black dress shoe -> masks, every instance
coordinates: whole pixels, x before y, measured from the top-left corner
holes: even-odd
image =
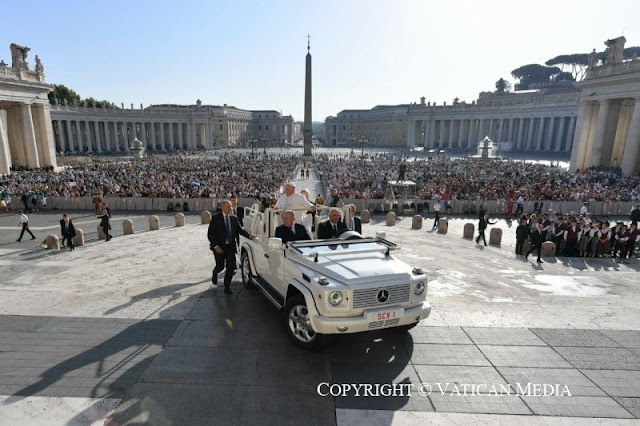
[[[224,289],[224,293],[227,294],[233,294],[232,290],[228,287],[225,287]]]
[[[31,240],[35,240],[36,238],[34,235],[31,239]]]

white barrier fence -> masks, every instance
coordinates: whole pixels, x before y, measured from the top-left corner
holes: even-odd
[[[124,211],[190,211],[199,212],[207,210],[213,212],[217,210],[221,199],[201,198],[162,198],[106,197],[102,199],[111,210]],[[387,212],[392,210],[402,213],[406,210],[416,213],[432,214],[433,200],[423,200],[417,199],[405,200],[399,199],[392,203],[382,199],[341,199],[338,205],[354,204],[358,212],[367,209],[371,212]],[[450,208],[446,209],[443,201],[441,201],[441,214],[475,214],[480,210],[480,206],[484,205],[486,211],[493,215],[505,215],[507,210],[507,202],[503,200],[475,201],[462,200],[449,201]],[[630,202],[599,202],[589,202],[588,207],[590,214],[597,216],[607,215],[612,216],[628,216],[632,209],[638,203]],[[70,210],[94,210],[92,197],[48,197],[47,209]],[[567,214],[573,211],[578,212],[583,205],[581,201],[543,201],[542,212],[546,212],[550,209],[561,214]],[[238,198],[238,204],[243,207],[249,207],[257,201],[253,198]],[[12,210],[17,210],[23,207],[19,199],[14,197],[12,201]],[[529,212],[533,212],[535,201],[526,201],[523,208]],[[513,213],[517,207],[514,202]]]

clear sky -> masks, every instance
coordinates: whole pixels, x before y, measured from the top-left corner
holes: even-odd
[[[47,83],[68,85],[82,96],[131,105],[168,103],[193,104],[199,98],[205,104],[226,104],[245,109],[274,109],[303,121],[304,99],[304,74],[307,34],[311,33],[311,51],[313,58],[313,120],[320,121],[343,110],[415,102],[423,95],[430,101],[451,103],[455,96],[470,103],[482,91],[492,90],[500,76],[514,83],[510,71],[525,64],[542,63],[556,55],[604,50],[604,40],[625,35],[628,47],[640,45],[640,0],[491,1],[372,0],[212,1],[116,0],[98,1],[34,0],[1,6],[0,57],[10,64],[10,42],[31,47],[27,62],[33,67],[37,53],[44,64]]]

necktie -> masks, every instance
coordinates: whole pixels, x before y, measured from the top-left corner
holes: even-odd
[[[225,215],[225,219],[226,235],[226,242],[228,245],[231,241],[231,230],[229,216],[227,215]]]
[[[338,231],[337,230],[337,225],[334,224],[333,227],[334,235],[337,235]]]
[[[236,216],[237,216],[237,211],[235,207],[233,209],[233,215]]]

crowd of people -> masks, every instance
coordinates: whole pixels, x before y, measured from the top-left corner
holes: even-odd
[[[149,157],[141,161],[126,159],[104,159],[87,162],[72,162],[60,172],[48,170],[17,170],[12,174],[0,178],[0,192],[6,205],[7,197],[23,197],[29,194],[30,199],[55,196],[93,196],[97,194],[107,197],[214,198],[228,197],[232,194],[242,197],[262,198],[278,192],[282,183],[288,180],[296,167],[298,158],[290,156],[273,156],[256,158],[230,152],[214,157],[175,154]]]
[[[600,218],[592,217],[585,204],[580,212],[573,212],[567,216],[558,215],[552,210],[542,214],[533,213],[527,219],[527,213],[523,211],[519,225],[516,229],[516,254],[527,256],[537,249],[538,255],[537,262],[542,263],[540,258],[543,242],[548,241],[555,243],[557,255],[572,257],[612,257],[618,262],[626,263],[628,258],[632,257],[637,246],[640,241],[640,230],[638,230],[638,220],[640,220],[640,204],[633,209],[630,215],[631,222],[628,226],[624,221],[611,222],[607,216]],[[527,253],[523,253],[524,243],[527,239],[532,244]]]
[[[422,199],[463,200],[514,200],[521,196],[526,200],[583,201],[640,201],[640,175],[623,178],[618,170],[599,168],[593,168],[575,173],[568,173],[565,169],[551,167],[537,163],[499,159],[458,158],[440,157],[433,159],[416,159],[411,161],[393,154],[383,154],[367,157],[318,157],[316,164],[328,188],[336,191],[341,198],[357,198],[384,199],[387,183],[398,178],[401,164],[405,179],[416,183],[416,193]]]

